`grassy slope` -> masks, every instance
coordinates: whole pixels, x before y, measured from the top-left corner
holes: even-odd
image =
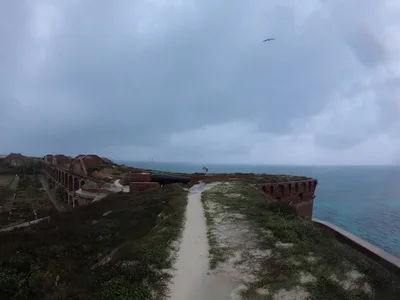
[[[252,223],[259,237],[259,247],[266,250],[271,249],[273,254],[263,261],[264,270],[259,276],[257,282],[246,291],[246,299],[269,299],[270,295],[265,298],[256,297],[255,289],[260,288],[266,288],[272,293],[284,288],[290,289],[299,284],[299,274],[304,271],[316,277],[316,282],[303,284],[306,289],[311,294],[313,299],[400,299],[400,280],[355,251],[343,245],[339,244],[331,234],[315,227],[311,222],[296,217],[288,213],[285,208],[271,202],[266,195],[249,185],[245,184],[236,184],[222,188],[218,186],[203,193],[203,201],[206,207],[213,201],[218,203],[229,212],[245,214]],[[345,290],[343,285],[332,281],[332,275],[338,276],[339,280],[344,280],[341,276],[354,269],[365,275],[364,280],[372,289],[374,296],[369,295],[360,288]],[[209,230],[211,266],[215,266],[219,262],[224,261],[224,249],[219,246]],[[285,243],[293,243],[293,247],[279,248],[275,245],[278,241]],[[246,199],[230,198],[228,193],[241,193]],[[206,212],[207,222],[209,226],[213,224],[213,215]],[[310,257],[318,259],[316,263],[308,261]]]
[[[169,276],[167,271],[160,271],[172,267],[172,260],[170,255],[171,243],[178,238],[181,232],[186,204],[187,194],[179,185],[171,185],[159,191],[150,191],[129,195],[124,194],[114,195],[97,203],[75,209],[71,212],[53,216],[50,223],[45,222],[30,228],[8,233],[0,233],[0,299],[151,299],[161,299],[165,292]],[[110,263],[93,269],[91,268],[109,253],[117,247],[120,249]],[[111,209],[112,213],[105,217],[101,216]],[[55,284],[57,276],[60,277],[56,288]]]
[[[53,207],[47,196],[46,192],[42,190],[42,187],[39,179],[37,175],[19,175],[18,185],[14,191],[9,188],[4,188],[0,189],[0,196],[2,207],[0,215],[0,227],[5,227],[25,222],[30,220],[34,220],[35,216],[33,210],[35,210],[38,218],[47,216],[53,212]],[[9,219],[9,211],[13,211],[11,218]],[[13,197],[14,193],[16,196],[15,200]]]

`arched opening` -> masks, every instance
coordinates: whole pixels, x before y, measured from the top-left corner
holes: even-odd
[[[267,192],[267,190],[266,186],[263,186],[262,189],[264,192]]]
[[[297,182],[295,185],[295,193],[298,193],[299,191],[299,185]]]
[[[278,188],[279,194],[283,199],[284,195],[284,186],[283,185],[279,185]]]
[[[274,193],[274,187],[272,184],[270,187],[270,194],[273,195]]]
[[[299,200],[302,201],[304,197],[303,198],[303,193],[300,193],[299,196]]]
[[[302,185],[302,192],[306,192],[306,183],[304,182],[300,185]]]
[[[73,190],[76,191],[79,189],[79,182],[78,178],[74,178],[74,186]]]
[[[290,184],[289,183],[287,187],[289,195],[291,195],[292,191],[292,185]]]
[[[311,182],[312,181],[308,182],[308,189],[310,193],[312,190],[312,183]]]
[[[68,190],[71,191],[73,190],[73,179],[71,175],[68,177]]]
[[[67,188],[68,188],[68,174],[66,173],[64,173],[64,187]]]
[[[85,185],[85,181],[83,179],[80,183],[80,188],[81,188]]]

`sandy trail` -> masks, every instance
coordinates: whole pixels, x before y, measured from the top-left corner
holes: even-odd
[[[183,236],[175,266],[176,272],[170,288],[170,300],[226,300],[231,299],[230,295],[232,290],[235,286],[235,282],[227,276],[215,274],[209,270],[209,252],[206,221],[201,200],[201,195],[203,191],[212,187],[212,185],[199,184],[192,187],[189,191],[188,201],[186,215],[186,221]]]

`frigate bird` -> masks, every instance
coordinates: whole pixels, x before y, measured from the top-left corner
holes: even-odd
[[[274,38],[268,38],[263,41],[263,42],[272,41],[276,39]]]

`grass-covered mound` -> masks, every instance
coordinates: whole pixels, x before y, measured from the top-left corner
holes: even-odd
[[[167,282],[169,278],[168,271],[172,264],[171,253],[171,245],[180,235],[186,205],[187,193],[180,185],[169,185],[158,191],[149,191],[133,194],[116,194],[94,204],[77,208],[68,212],[52,216],[50,222],[46,221],[32,227],[11,232],[0,233],[0,299],[113,299],[160,299],[164,295]]]

